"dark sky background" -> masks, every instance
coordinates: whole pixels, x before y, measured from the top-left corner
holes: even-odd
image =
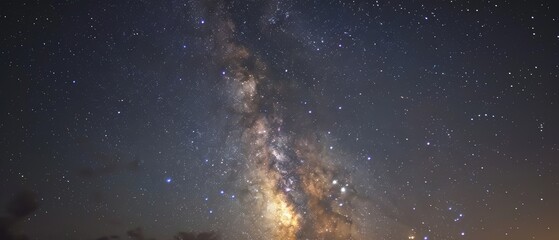
[[[1,1],[0,6],[0,204],[0,229],[13,237],[24,234],[31,239],[94,239],[115,234],[126,240],[127,230],[141,228],[145,236],[168,240],[179,231],[216,231],[225,239],[519,239],[558,239],[559,225],[559,8],[550,1],[249,1]]]

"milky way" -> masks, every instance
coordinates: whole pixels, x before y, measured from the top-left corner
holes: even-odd
[[[290,114],[282,102],[270,96],[286,94],[286,90],[277,86],[282,79],[270,79],[267,73],[267,66],[247,48],[237,43],[234,37],[236,31],[234,23],[222,9],[218,9],[215,16],[216,26],[213,33],[216,46],[220,51],[216,58],[223,63],[224,70],[222,76],[229,106],[237,115],[233,123],[241,132],[240,140],[243,148],[242,160],[246,165],[241,182],[245,189],[245,201],[252,206],[251,213],[261,237],[277,239],[362,239],[359,234],[360,223],[355,221],[353,213],[347,209],[352,203],[347,198],[352,194],[347,179],[337,179],[338,169],[321,150],[326,147],[321,144],[319,138],[320,133],[312,132],[296,132],[284,130],[282,115]],[[346,202],[346,207],[340,202]]]

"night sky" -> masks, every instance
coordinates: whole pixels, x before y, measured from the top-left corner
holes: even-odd
[[[172,239],[179,232],[215,232],[222,240],[295,240],[468,239],[559,240],[559,8],[550,1],[335,1],[255,0],[249,1],[175,0],[163,1],[0,1],[0,239],[91,239]]]

